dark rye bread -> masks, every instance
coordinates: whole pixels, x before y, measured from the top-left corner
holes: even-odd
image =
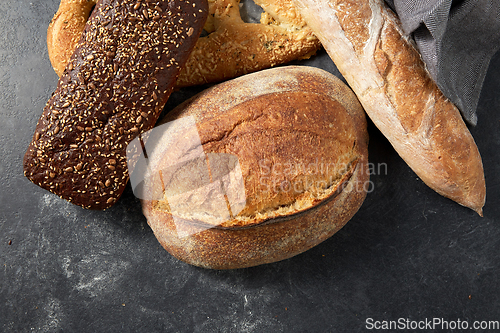
[[[177,77],[201,32],[206,19],[208,6],[206,0],[164,1],[157,0],[139,1],[102,0],[97,3],[74,53],[58,83],[56,90],[46,105],[24,159],[24,174],[34,183],[77,205],[91,209],[104,209],[113,205],[121,195],[129,179],[126,157],[126,146],[139,134],[153,127],[172,90]]]
[[[473,138],[455,105],[443,95],[429,74],[418,52],[414,47],[412,41],[404,35],[398,19],[382,0],[293,0],[302,15],[322,44],[360,101],[369,117],[390,142],[398,153],[419,177],[424,182],[438,193],[476,211],[480,216],[485,202],[486,189],[483,167],[481,157]]]

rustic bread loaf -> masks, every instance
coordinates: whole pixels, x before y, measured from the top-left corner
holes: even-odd
[[[261,14],[260,24],[244,22],[240,14],[240,0],[210,0],[208,18],[204,28],[208,35],[200,38],[182,70],[176,83],[177,88],[221,81],[298,59],[308,58],[320,48],[320,43],[307,26],[291,2],[287,0],[258,0],[254,1],[265,11]],[[58,76],[62,74],[81,34],[91,11],[97,0],[61,0],[59,8],[47,28],[47,44],[50,61]]]
[[[81,36],[92,10],[96,4],[98,0],[61,0],[59,7],[49,24],[47,31],[47,49],[50,60],[54,70],[58,76],[62,75],[70,59]]]
[[[217,269],[228,269],[252,266],[289,258],[314,246],[333,235],[354,215],[361,205],[370,187],[367,154],[368,137],[364,112],[353,92],[341,81],[331,74],[317,68],[289,66],[261,71],[228,81],[208,89],[177,107],[149,135],[143,137],[146,146],[154,147],[146,151],[151,174],[146,179],[142,194],[143,213],[159,241],[173,256],[194,265]],[[176,122],[185,122],[192,118],[194,123],[183,132],[173,129]],[[163,126],[169,127],[164,135],[153,132]],[[202,155],[193,154],[197,149]]]
[[[297,11],[293,3],[287,0],[255,0],[256,4],[263,8],[260,24],[244,22],[240,15],[240,0],[216,0],[209,2],[209,15],[205,29],[209,34],[199,39],[193,51],[181,73],[176,86],[181,87],[218,82],[299,59],[307,59],[322,46]]]
[[[137,1],[102,0],[97,3],[73,55],[58,83],[56,90],[48,102],[39,121],[32,141],[24,157],[24,173],[31,181],[73,203],[90,209],[104,209],[113,205],[120,196],[128,180],[126,146],[139,134],[153,127],[169,96],[178,75],[202,30],[207,14],[207,4],[206,0]]]
[[[429,75],[421,58],[411,41],[403,35],[398,19],[385,5],[383,0],[294,0],[295,4],[357,96],[370,118],[391,143],[399,154],[425,183],[440,194],[474,210],[481,215],[485,200],[485,182],[481,158],[476,145],[458,110],[440,91]]]

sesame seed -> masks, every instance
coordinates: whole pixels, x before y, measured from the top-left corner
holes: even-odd
[[[48,160],[47,164],[40,158],[32,159],[31,164],[43,172],[34,169],[30,170],[34,182],[54,189],[54,193],[62,195],[66,199],[90,208],[103,208],[116,202],[128,179],[127,169],[124,163],[124,149],[136,135],[151,128],[162,110],[164,102],[171,91],[170,81],[163,78],[177,75],[179,63],[171,57],[185,53],[186,45],[181,39],[194,35],[200,23],[194,23],[191,13],[198,12],[200,7],[190,1],[181,0],[173,5],[154,0],[133,1],[124,0],[112,6],[106,1],[98,4],[81,39],[76,48],[76,55],[67,66],[64,83],[59,86],[44,111],[44,123],[35,131],[33,147],[34,152],[41,151],[40,157]],[[67,169],[67,163],[71,163],[73,172]],[[199,8],[184,11],[192,5]],[[178,3],[184,3],[177,12]],[[64,172],[63,179],[56,178]],[[67,186],[75,181],[75,187]],[[186,19],[194,24],[191,28]],[[73,68],[77,71],[68,74]]]

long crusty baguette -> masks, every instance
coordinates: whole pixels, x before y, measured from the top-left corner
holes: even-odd
[[[145,181],[146,200],[142,200],[143,212],[160,243],[174,256],[191,264],[207,268],[228,269],[253,266],[289,258],[313,247],[331,236],[344,226],[360,207],[370,187],[368,164],[368,136],[364,112],[353,92],[336,77],[322,70],[311,67],[286,66],[253,73],[213,86],[180,105],[162,120],[163,126],[157,126],[144,141],[151,172]],[[193,123],[184,128],[178,124],[189,124],[190,117]]]
[[[458,110],[440,91],[436,84],[431,79],[419,54],[409,39],[404,36],[397,18],[384,4],[382,0],[294,0],[307,23],[313,30],[338,68],[358,97],[370,118],[391,143],[399,154],[421,179],[429,186],[440,194],[474,210],[481,215],[485,200],[485,182],[481,158],[476,145]]]

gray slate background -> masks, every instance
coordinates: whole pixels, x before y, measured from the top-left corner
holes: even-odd
[[[30,183],[22,174],[22,158],[43,107],[56,85],[57,79],[48,60],[45,35],[48,22],[57,9],[58,0],[2,2],[0,9],[0,332],[363,332],[366,318],[377,320],[422,320],[436,318],[447,320],[500,320],[500,194],[500,96],[500,53],[494,57],[486,78],[478,109],[478,125],[471,129],[483,157],[488,192],[484,218],[440,196],[425,186],[397,155],[375,127],[370,125],[370,159],[372,163],[388,163],[387,173],[372,176],[375,187],[358,213],[339,233],[310,251],[283,262],[236,271],[211,271],[190,266],[174,259],[159,245],[142,215],[139,203],[129,188],[116,206],[104,212],[86,211],[61,200]],[[335,66],[321,52],[317,57],[303,64],[321,67],[336,73]],[[176,93],[167,105],[168,110],[194,92],[190,90]]]

